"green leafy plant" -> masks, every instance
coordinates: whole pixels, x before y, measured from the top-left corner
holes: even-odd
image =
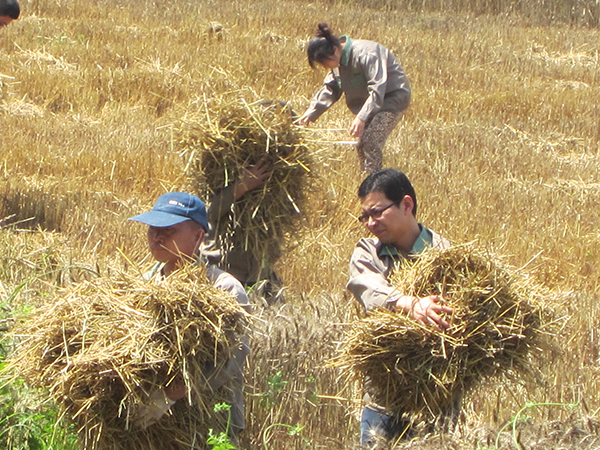
[[[260,394],[260,398],[259,402],[265,410],[269,409],[274,405],[276,396],[284,389],[288,382],[288,381],[283,379],[283,374],[281,369],[274,374],[268,377],[267,382],[267,392]]]
[[[77,434],[75,428],[66,424],[58,415],[58,407],[50,403],[39,403],[37,393],[19,380],[7,384],[3,376],[6,364],[5,360],[11,349],[12,345],[1,331],[0,333],[0,387],[0,448],[8,450],[74,450],[79,448]],[[26,305],[20,305],[16,308],[11,307],[10,302],[2,302],[0,306],[0,320],[9,321],[15,312],[19,315],[27,314],[33,307]],[[22,283],[15,291],[22,288],[27,283]],[[13,292],[10,299],[17,293]]]
[[[231,418],[231,405],[224,403],[219,403],[214,406],[214,412],[219,413],[219,412],[228,411],[228,418],[226,427],[226,431],[215,434],[213,429],[209,429],[209,435],[207,439],[207,443],[210,447],[211,450],[228,450],[235,449],[235,447],[231,442],[229,436],[229,430]]]
[[[316,380],[314,376],[313,375],[309,375],[307,379],[308,385],[306,392],[306,399],[311,403],[314,405],[318,405],[319,403],[319,398],[316,392]]]
[[[65,425],[58,417],[57,409],[54,405],[46,404],[33,407],[28,406],[36,394],[20,383],[16,383],[11,386],[5,385],[0,388],[0,448],[8,450],[74,450],[80,448],[77,443],[77,435],[74,427]]]

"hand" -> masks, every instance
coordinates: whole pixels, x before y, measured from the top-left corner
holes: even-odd
[[[268,163],[265,162],[264,158],[262,158],[254,165],[249,167],[244,167],[241,172],[241,178],[236,183],[234,187],[234,199],[237,200],[243,196],[247,192],[258,187],[263,185],[271,175],[273,171],[269,171]]]
[[[172,382],[165,388],[165,392],[169,399],[173,401],[176,401],[180,399],[185,397],[187,393],[187,388],[184,382],[179,379],[177,379]]]
[[[365,121],[361,120],[360,118],[356,117],[349,128],[348,131],[353,137],[357,138],[361,137],[364,131],[365,125]]]
[[[147,403],[139,405],[134,417],[134,423],[143,429],[145,429],[149,426],[157,422],[163,415],[167,413],[176,402],[168,397],[165,389],[159,389],[150,396]]]
[[[453,312],[452,308],[444,305],[442,297],[435,295],[421,298],[406,296],[398,300],[396,304],[396,310],[400,310],[408,313],[412,318],[425,325],[430,326],[438,331],[442,331],[451,325],[442,317],[442,314],[450,314]]]
[[[309,116],[304,115],[298,119],[297,122],[300,125],[304,126],[308,126],[312,121]]]

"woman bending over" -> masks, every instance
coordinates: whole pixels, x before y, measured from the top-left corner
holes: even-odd
[[[371,173],[381,169],[383,156],[382,150],[386,140],[398,123],[403,113],[409,106],[411,94],[409,84],[402,68],[392,53],[380,44],[366,40],[353,40],[347,36],[335,37],[326,23],[320,23],[315,38],[310,41],[307,51],[309,64],[313,68],[319,65],[330,71],[326,77],[322,88],[318,91],[307,110],[299,120],[300,125],[307,125],[315,121],[345,93],[347,107],[356,115],[348,130],[351,135],[358,138],[357,150],[362,170]]]

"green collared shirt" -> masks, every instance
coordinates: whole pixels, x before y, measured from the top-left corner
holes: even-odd
[[[346,66],[349,64],[352,45],[353,40],[349,37],[344,35],[340,37],[340,42],[345,43],[344,48],[343,46],[340,62],[342,65]]]
[[[420,224],[419,225],[421,232],[414,244],[410,252],[410,255],[417,255],[422,253],[428,248],[433,247],[433,236],[431,232],[425,227]],[[393,244],[387,243],[386,244],[382,244],[380,250],[379,248],[378,255],[381,257],[388,256],[395,259],[400,259],[401,255]]]

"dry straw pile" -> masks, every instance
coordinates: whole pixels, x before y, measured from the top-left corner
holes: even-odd
[[[494,257],[478,252],[470,246],[459,246],[443,251],[431,250],[412,261],[403,263],[403,267],[392,274],[391,281],[402,292],[412,296],[442,295],[454,310],[449,328],[444,332],[437,332],[420,324],[405,315],[385,310],[379,310],[352,324],[337,365],[351,370],[350,376],[368,377],[368,388],[374,401],[396,414],[408,413],[428,420],[450,411],[455,401],[484,378],[510,371],[516,372],[527,368],[530,352],[538,347],[541,328],[540,308],[536,306],[535,289],[527,287],[526,281],[502,266]]]
[[[10,367],[13,378],[22,377],[29,385],[42,389],[48,400],[58,403],[67,420],[75,424],[78,429],[82,446],[87,449],[136,449],[203,448],[208,427],[215,425],[211,416],[212,406],[219,398],[219,393],[211,393],[202,381],[208,365],[225,363],[245,330],[246,315],[231,294],[211,286],[205,274],[186,270],[173,274],[160,285],[124,274],[82,283],[63,291],[58,299],[21,324],[15,332],[17,339],[22,340],[11,360]],[[145,430],[134,423],[136,408],[148,400],[148,396],[175,379],[184,381],[188,389],[188,401],[178,401],[167,416]]]
[[[208,199],[240,178],[244,169],[264,161],[273,173],[263,186],[247,192],[242,201],[234,202],[232,220],[220,220],[215,236],[225,237],[224,248],[234,246],[251,251],[260,260],[270,255],[277,248],[282,245],[285,234],[297,230],[300,214],[304,209],[305,199],[310,186],[309,179],[312,165],[309,150],[304,143],[298,127],[293,124],[294,114],[289,105],[272,102],[260,102],[251,105],[244,102],[223,102],[219,104],[211,104],[211,112],[192,120],[184,120],[180,128],[181,144],[190,157],[189,174],[193,188],[202,197]]]

